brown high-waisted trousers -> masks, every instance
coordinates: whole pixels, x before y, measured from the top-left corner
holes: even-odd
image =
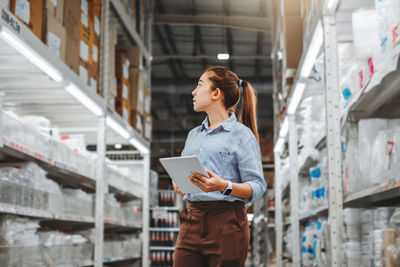
[[[199,202],[189,202],[187,208],[180,213],[181,224],[176,246],[174,257],[174,267],[243,267],[247,256],[250,236],[247,218],[244,203],[240,201],[231,202],[223,201],[203,201]]]

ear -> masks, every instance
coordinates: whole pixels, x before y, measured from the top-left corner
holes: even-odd
[[[222,91],[218,88],[216,88],[216,89],[212,91],[212,96],[213,100],[217,100],[223,97]]]

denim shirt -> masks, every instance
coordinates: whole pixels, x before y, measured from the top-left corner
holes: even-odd
[[[236,183],[248,183],[252,189],[252,199],[244,199],[232,196],[226,196],[218,191],[216,192],[185,194],[184,200],[195,201],[216,201],[220,200],[233,202],[237,200],[246,202],[253,201],[262,196],[266,189],[266,183],[264,178],[259,145],[254,135],[250,129],[241,123],[237,121],[235,114],[230,111],[230,117],[219,126],[211,131],[209,128],[208,116],[201,125],[191,130],[188,135],[182,155],[183,156],[197,155],[204,167],[224,179]]]

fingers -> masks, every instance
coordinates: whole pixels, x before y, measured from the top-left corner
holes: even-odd
[[[193,177],[203,181],[206,181],[203,179],[207,179],[207,177],[199,173],[195,172],[191,172],[192,176]]]
[[[177,185],[173,182],[172,181],[173,185],[173,188],[176,193],[181,196],[185,196],[184,195],[180,190]]]
[[[209,174],[209,177],[215,176],[215,174],[207,169],[207,171],[206,169],[208,176]]]

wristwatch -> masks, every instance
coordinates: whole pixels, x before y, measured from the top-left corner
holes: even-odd
[[[227,195],[227,196],[231,194],[232,190],[233,186],[232,188],[232,183],[229,181],[227,181],[228,185],[226,189],[223,191],[223,195]]]

